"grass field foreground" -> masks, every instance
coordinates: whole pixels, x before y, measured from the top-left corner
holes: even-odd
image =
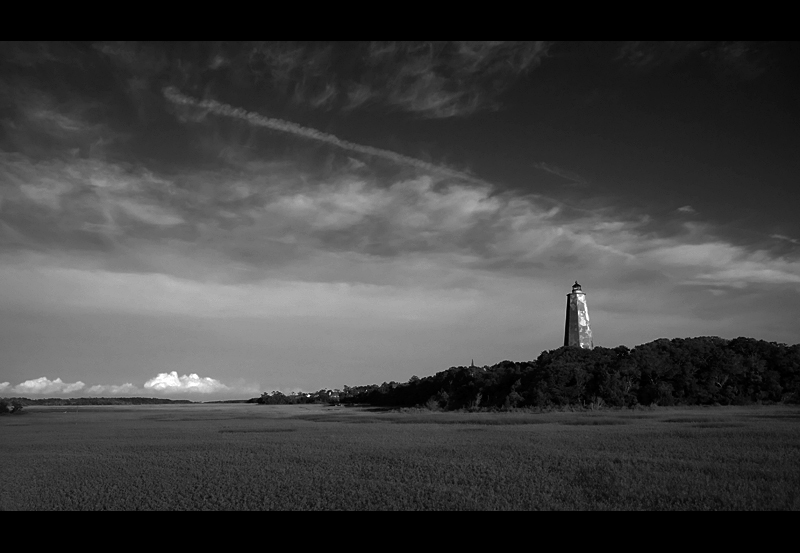
[[[800,509],[800,408],[768,406],[541,413],[450,413],[419,411],[385,411],[316,405],[274,406],[231,404],[111,407],[32,407],[17,415],[0,417],[0,510],[339,509],[632,509],[753,510]]]

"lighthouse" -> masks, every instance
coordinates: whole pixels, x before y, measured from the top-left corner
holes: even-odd
[[[593,349],[592,331],[591,333],[586,294],[582,291],[581,286],[576,280],[571,293],[567,294],[564,346],[576,346],[587,349]]]

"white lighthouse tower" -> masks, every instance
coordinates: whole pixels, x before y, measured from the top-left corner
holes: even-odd
[[[566,316],[564,346],[576,346],[587,349],[593,349],[593,344],[586,295],[582,290],[580,285],[576,280],[571,293],[567,295]]]

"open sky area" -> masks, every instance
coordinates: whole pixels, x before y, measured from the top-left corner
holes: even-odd
[[[452,366],[529,360],[563,343],[565,296],[578,279],[587,295],[595,346],[633,346],[656,339],[712,335],[797,343],[800,324],[800,101],[800,46],[794,43],[674,42],[539,43],[0,43],[0,396],[159,396],[200,400],[254,397],[264,391],[318,390],[427,376]]]

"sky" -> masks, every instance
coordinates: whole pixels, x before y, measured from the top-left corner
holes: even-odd
[[[534,42],[302,43],[0,43],[0,396],[144,396],[204,400],[257,397],[262,392],[337,388],[426,377],[452,366],[530,360],[563,344],[565,297],[577,279],[587,296],[595,347],[634,346],[660,338],[744,336],[789,344],[800,342],[800,193],[800,46],[795,43],[703,42]]]

